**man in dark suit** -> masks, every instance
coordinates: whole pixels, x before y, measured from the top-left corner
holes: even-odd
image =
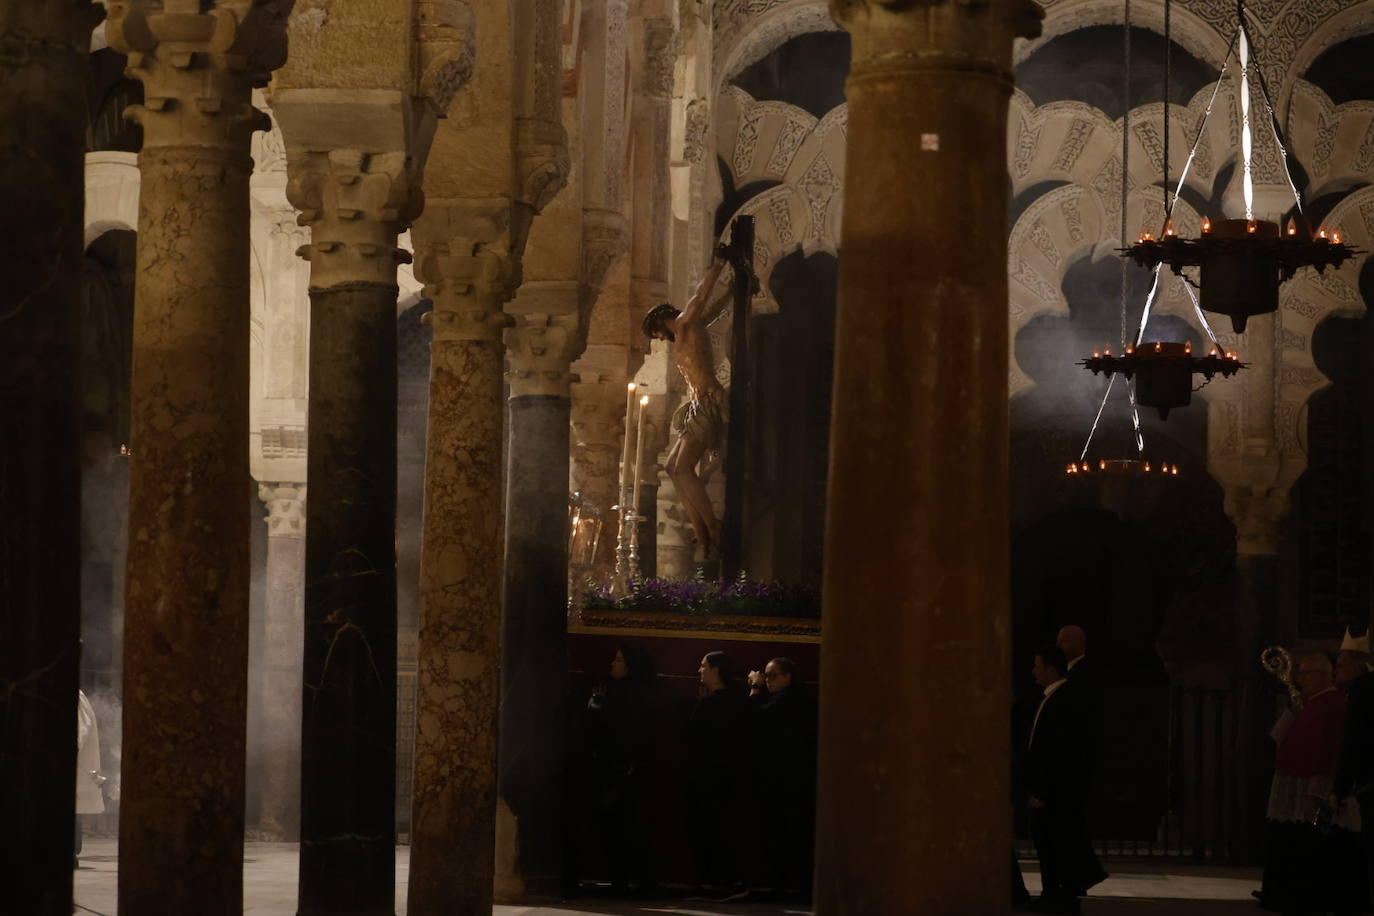
[[[752,670],[748,677],[754,736],[755,790],[761,819],[765,825],[760,846],[764,876],[776,898],[793,901],[809,900],[812,890],[812,879],[817,739],[817,706],[798,681],[796,663],[786,658],[773,658],[762,672]]]
[[[1070,624],[1061,628],[1057,634],[1056,645],[1064,654],[1067,665],[1065,676],[1077,686],[1083,687],[1095,697],[1099,688],[1095,663],[1086,656],[1087,646],[1087,633],[1081,626]]]
[[[1060,628],[1055,643],[1063,651],[1067,665],[1065,676],[1083,707],[1082,721],[1084,746],[1086,750],[1083,762],[1084,794],[1089,803],[1094,796],[1097,765],[1101,747],[1102,715],[1102,692],[1096,660],[1087,656],[1088,641],[1087,632],[1080,626],[1072,624]],[[1089,804],[1084,804],[1084,815],[1079,825],[1083,834],[1072,843],[1076,853],[1074,873],[1081,876],[1081,884],[1077,889],[1079,896],[1086,894],[1087,890],[1108,877],[1093,852],[1087,814]]]
[[[1105,877],[1088,842],[1085,824],[1091,777],[1091,758],[1095,755],[1094,730],[1087,721],[1089,707],[1084,694],[1073,686],[1067,676],[1068,664],[1061,649],[1052,645],[1037,652],[1031,674],[1044,692],[1031,726],[1025,763],[1031,830],[1041,864],[1042,892],[1034,907],[1038,913],[1075,914],[1080,912],[1078,895]]]

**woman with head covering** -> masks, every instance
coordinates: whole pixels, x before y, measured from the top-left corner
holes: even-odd
[[[596,797],[594,808],[602,841],[613,893],[643,892],[655,884],[649,863],[648,844],[651,833],[646,822],[644,804],[650,781],[656,713],[656,674],[651,656],[637,643],[625,643],[618,648],[610,664],[610,681],[596,686],[588,702],[584,727]]]

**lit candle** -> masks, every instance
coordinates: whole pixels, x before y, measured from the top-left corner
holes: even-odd
[[[631,425],[636,383],[632,381],[627,384],[627,398],[625,416],[621,469],[619,481],[618,502],[622,509],[626,504],[626,486],[629,470]]]
[[[1337,231],[1333,231],[1332,236],[1332,242],[1337,244],[1341,243],[1341,234]]]
[[[644,425],[643,420],[644,409],[650,398],[645,395],[639,399],[639,408],[636,420],[636,442],[633,481],[633,496],[631,502],[633,509],[633,515],[638,519],[639,509]]]
[[[1205,217],[1202,223],[1201,230],[1203,233],[1207,233],[1211,231],[1211,225],[1210,218]]]

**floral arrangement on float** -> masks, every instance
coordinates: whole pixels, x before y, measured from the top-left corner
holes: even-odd
[[[610,584],[584,591],[575,613],[578,622],[592,626],[618,626],[631,625],[652,627],[818,633],[821,614],[820,591],[814,586],[740,580],[732,582],[646,578],[629,580],[626,594],[618,597]]]

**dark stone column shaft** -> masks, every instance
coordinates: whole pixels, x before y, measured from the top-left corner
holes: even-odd
[[[510,398],[506,508],[506,545],[500,745],[500,789],[503,829],[513,829],[522,900],[558,899],[563,893],[563,834],[561,824],[564,756],[568,537],[567,513],[571,406],[570,396],[540,394]]]
[[[845,90],[850,104],[844,236],[840,269],[824,586],[816,894],[817,916],[873,916],[916,911],[932,916],[1008,912],[1009,805],[1007,319],[1005,253],[1005,143],[1013,34],[1025,34],[1011,14],[1032,7],[1006,0],[980,6],[937,0],[907,8],[857,2],[836,9],[853,36],[854,64]],[[892,187],[922,187],[921,207],[891,207]]]
[[[383,283],[346,283],[311,291],[310,358],[307,471],[304,675],[301,784],[300,916],[377,916],[394,913],[396,639],[395,542],[397,353],[395,315],[397,287]]]
[[[0,598],[0,808],[5,826],[0,839],[0,909],[29,916],[65,916],[71,912],[76,702],[80,613],[80,450],[77,432],[76,370],[83,228],[83,160],[89,34],[99,17],[86,0],[41,4],[12,4],[0,12],[0,178],[0,232],[5,240],[0,252],[0,432]]]

